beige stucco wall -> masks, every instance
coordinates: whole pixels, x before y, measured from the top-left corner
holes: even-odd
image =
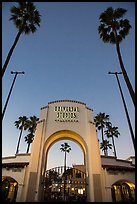
[[[119,159],[115,159],[117,158],[110,156],[104,157],[106,156],[101,156],[101,164],[103,165],[101,170],[102,185],[103,197],[103,201],[110,202],[112,202],[111,188],[113,184],[119,181],[125,180],[130,182],[135,183],[135,171],[131,170],[132,171],[124,170],[124,168],[133,168],[134,166],[131,161]],[[122,169],[120,170],[116,170],[106,171],[108,170],[104,167],[103,166],[110,166],[116,168],[114,167],[119,167]]]
[[[66,138],[74,140],[81,146],[84,153],[86,169],[87,174],[88,192],[88,201],[95,201],[95,195],[94,182],[98,181],[100,180],[101,168],[100,154],[98,148],[98,142],[97,137],[96,130],[93,118],[93,111],[86,106],[86,104],[76,101],[56,101],[54,102],[50,102],[46,107],[41,109],[40,118],[37,127],[35,136],[35,140],[33,142],[32,151],[32,155],[30,161],[30,172],[29,178],[31,183],[33,176],[36,180],[33,184],[29,184],[28,189],[27,202],[31,197],[31,200],[38,201],[40,198],[41,178],[43,171],[46,170],[46,161],[48,152],[51,145],[55,142],[60,139],[66,139]],[[54,110],[55,106],[60,107],[58,106],[67,107],[77,107],[79,111],[75,113],[76,117],[75,119],[79,122],[63,122],[57,121],[57,112]],[[96,196],[96,199],[100,200],[99,196]],[[101,187],[97,189],[100,190],[100,196],[101,194]],[[35,189],[31,187],[35,185]],[[33,189],[31,192],[30,193],[30,189]],[[94,148],[94,154],[92,153]],[[101,185],[99,181],[98,185]],[[46,142],[49,140],[49,143]]]
[[[8,176],[14,179],[18,182],[18,191],[16,201],[18,202],[21,198],[22,189],[24,184],[24,179],[25,171],[24,167],[23,170],[22,168],[20,172],[15,172],[11,169],[7,170],[5,168],[3,169],[2,170],[2,176]]]
[[[23,201],[24,201],[25,198],[23,198],[24,192],[24,188],[26,184],[26,174],[28,170],[29,166],[30,165],[26,165],[26,166],[18,168],[2,168],[2,176],[8,176],[16,180],[18,184],[18,191],[17,195],[16,202]],[[26,163],[24,162],[28,163],[30,159],[30,154],[18,154],[14,156],[4,157],[2,159],[2,163],[23,163],[21,162]]]
[[[30,153],[26,154],[28,153],[22,154],[24,153],[19,153],[21,154],[17,154],[14,156],[3,157],[2,160],[3,163],[12,163],[14,160],[14,163],[29,162],[30,160]]]
[[[109,172],[105,169],[102,168],[102,174],[101,174],[103,182],[101,183],[103,183],[102,187],[103,193],[103,201],[108,202],[112,202],[112,199],[111,188],[114,183],[118,181],[125,180],[130,182],[135,183],[135,172],[125,171],[115,171]]]

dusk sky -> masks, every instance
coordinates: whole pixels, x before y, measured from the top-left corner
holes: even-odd
[[[115,139],[117,154],[118,159],[125,159],[135,154],[124,108],[116,80],[115,75],[108,75],[108,71],[117,72],[121,72],[115,45],[103,42],[100,38],[98,32],[98,27],[100,24],[99,17],[101,13],[111,6],[115,9],[120,7],[128,10],[123,18],[128,18],[132,27],[128,35],[120,44],[121,52],[126,70],[134,90],[135,90],[135,2],[43,2],[35,2],[36,7],[41,15],[41,24],[36,33],[28,35],[22,34],[12,56],[2,81],[2,110],[4,106],[12,83],[14,75],[11,74],[11,71],[24,71],[25,75],[18,75],[2,123],[2,156],[14,156],[19,135],[19,131],[14,124],[18,117],[26,115],[28,117],[35,115],[38,117],[40,116],[40,109],[48,104],[48,102],[59,100],[73,100],[80,101],[86,104],[89,108],[93,109],[94,117],[101,112],[109,115],[113,126],[117,126],[120,133],[120,137]],[[12,21],[9,21],[10,15],[10,7],[18,4],[15,2],[2,2],[2,64],[4,64],[8,52],[17,34],[17,30]],[[129,114],[133,129],[135,133],[135,109],[122,74],[119,77]],[[63,165],[63,153],[59,151],[60,145],[65,141],[60,141],[51,147],[48,157],[49,157],[48,163],[49,167]],[[72,149],[67,158],[68,165],[83,163],[82,151],[78,145],[70,141],[69,143]],[[22,136],[19,153],[26,153],[27,144],[23,141],[28,132],[24,132]],[[101,140],[100,132],[98,132],[98,138]],[[109,155],[113,155],[112,151],[109,151]]]

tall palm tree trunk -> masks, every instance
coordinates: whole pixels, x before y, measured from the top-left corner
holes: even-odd
[[[16,153],[16,155],[19,151],[19,147],[22,134],[23,129],[22,127],[20,134],[17,146]]]
[[[29,152],[30,144],[29,142],[28,144],[26,153],[28,153]]]
[[[104,140],[103,132],[103,128],[101,129],[102,137],[102,144]],[[104,150],[104,155],[106,156],[107,153],[105,149]]]
[[[4,64],[2,70],[2,77],[3,77],[5,72],[10,59],[16,45],[22,32],[20,30],[17,34],[17,35],[13,44],[9,52]]]
[[[129,91],[131,97],[134,104],[135,106],[135,93],[133,89],[127,74],[125,69],[124,66],[120,50],[120,48],[119,44],[117,40],[117,34],[115,30],[114,29],[114,34],[116,41],[116,48],[117,52],[120,65],[124,78]]]
[[[104,140],[103,131],[103,127],[101,130],[102,136],[102,143]]]
[[[114,151],[114,155],[116,159],[117,158],[115,145],[114,142],[114,137],[112,135],[112,142]]]
[[[65,152],[64,165],[64,199],[65,201],[66,189],[66,150]]]
[[[108,156],[108,149],[106,147],[105,152],[105,156]]]

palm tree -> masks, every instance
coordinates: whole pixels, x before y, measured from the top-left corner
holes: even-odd
[[[69,144],[65,142],[64,144],[61,144],[61,146],[60,150],[65,153],[64,160],[64,169],[66,169],[66,153],[69,153],[71,150],[71,148]]]
[[[107,120],[108,122],[109,120],[109,115],[105,115],[105,113],[101,113],[101,112],[95,116],[94,119],[96,126],[98,130],[101,130],[102,136],[102,143],[104,139],[103,131],[103,128],[105,128]]]
[[[48,187],[51,186],[53,182],[57,182],[61,181],[61,178],[59,178],[59,173],[54,170],[49,170],[48,173],[44,179],[44,183],[46,187],[46,188],[50,188]]]
[[[40,20],[41,22],[40,16],[41,16],[35,6],[32,2],[18,2],[18,7],[15,6],[11,7],[11,16],[10,20],[12,20],[18,30],[18,32],[15,39],[13,44],[8,54],[2,69],[2,77],[3,77],[10,59],[16,45],[21,35],[21,34],[26,33],[24,34],[29,34],[30,32],[35,33],[37,29],[37,26],[40,26]]]
[[[29,151],[30,145],[33,141],[34,139],[34,135],[30,133],[28,135],[24,137],[25,141],[26,143],[27,141],[27,145],[28,144],[26,153],[30,152]]]
[[[124,66],[120,50],[120,46],[119,45],[120,43],[128,34],[131,27],[129,20],[125,19],[122,19],[123,15],[127,12],[127,10],[122,8],[114,9],[112,7],[108,7],[103,13],[102,12],[99,18],[101,23],[99,27],[98,26],[98,31],[100,35],[100,37],[105,43],[109,43],[116,44],[116,48],[120,65],[125,81],[129,91],[131,97],[134,104],[135,106],[135,94],[129,79]]]
[[[104,152],[104,155],[107,156],[108,156],[108,148],[112,149],[112,144],[110,144],[108,140],[102,140],[104,141],[100,143],[100,150],[101,148]]]
[[[64,173],[65,177],[64,178],[64,201],[65,199],[66,185],[66,176],[67,178],[66,171],[66,153],[69,153],[71,150],[71,148],[68,143],[65,142],[64,144],[61,144],[61,146],[60,150],[65,153],[64,162]]]
[[[114,141],[114,137],[117,137],[117,139],[119,134],[120,136],[119,130],[118,132],[118,127],[113,126],[113,128],[111,123],[108,123],[107,126],[107,130],[104,131],[108,138],[111,137],[112,139],[112,141],[114,153],[115,158],[117,158],[116,150]]]
[[[20,133],[17,146],[16,153],[16,155],[19,151],[19,147],[22,134],[23,130],[26,130],[26,125],[25,127],[26,123],[27,119],[29,119],[25,116],[20,117],[22,116],[20,116],[17,121],[14,122],[14,123],[18,130],[19,128],[20,132]]]
[[[30,119],[27,120],[25,126],[26,130],[27,128],[29,133],[26,137],[25,135],[25,142],[29,143],[28,144],[26,153],[30,152],[29,151],[30,145],[33,141],[36,128],[37,122],[39,119],[40,118],[38,118],[34,115],[35,116],[31,116]]]

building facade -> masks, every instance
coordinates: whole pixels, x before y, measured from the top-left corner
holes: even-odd
[[[49,150],[53,144],[60,140],[72,140],[80,146],[84,156],[84,165],[82,166],[73,167],[73,172],[75,172],[75,176],[71,174],[67,175],[65,180],[63,182],[63,174],[60,173],[62,168],[58,168],[58,172],[54,171],[62,183],[55,183],[54,178],[52,183],[48,189],[51,192],[55,191],[64,192],[69,192],[69,196],[75,194],[77,197],[82,194],[86,197],[86,201],[91,202],[107,202],[118,201],[124,199],[129,199],[134,200],[135,180],[135,165],[130,161],[119,160],[113,157],[104,157],[100,155],[100,148],[93,116],[93,110],[87,107],[86,104],[78,101],[66,100],[61,100],[57,101],[49,102],[46,107],[41,108],[40,117],[37,126],[33,143],[32,144],[32,149],[31,154],[18,154],[13,157],[3,158],[2,164],[3,190],[7,189],[3,197],[6,197],[10,200],[15,200],[21,202],[37,202],[45,200],[45,187],[46,189],[45,181],[50,181],[47,178],[47,167],[47,159]],[[61,185],[65,185],[65,191],[62,190]],[[84,168],[84,171],[81,169]],[[70,183],[66,182],[70,181]]]

